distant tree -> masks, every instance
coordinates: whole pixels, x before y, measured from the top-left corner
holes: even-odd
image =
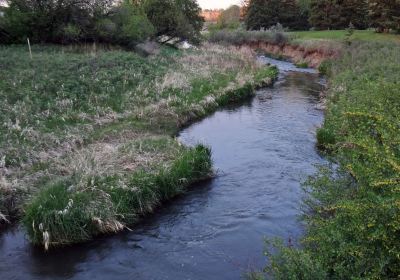
[[[241,20],[244,20],[246,18],[249,7],[251,0],[241,0],[241,5],[240,3],[241,9]]]
[[[368,5],[367,0],[311,0],[310,15],[309,21],[312,26],[318,29],[345,29],[351,24],[357,29],[363,29],[368,27]]]
[[[236,5],[232,5],[221,13],[218,19],[217,24],[219,28],[236,28],[240,25],[241,11],[240,7]]]
[[[299,14],[299,7],[295,0],[250,0],[250,1],[246,17],[246,25],[248,29],[255,30],[263,28],[268,28],[279,23],[281,23],[284,27],[288,27],[293,29],[297,29],[297,22]]]
[[[376,28],[377,32],[386,32],[392,29],[400,32],[400,0],[369,0],[368,4],[370,23],[372,27]]]
[[[124,0],[119,6],[114,7],[112,11],[98,20],[96,23],[96,28],[97,36],[100,41],[125,45],[133,45],[153,36],[155,32],[155,29],[147,17],[141,4],[130,0]]]
[[[309,21],[310,12],[311,0],[298,0],[297,3],[299,11],[298,17],[297,20],[297,29],[301,30],[305,30],[309,29],[310,26]]]
[[[159,36],[163,35],[180,38],[183,40],[188,40],[195,43],[198,43],[200,39],[200,32],[203,26],[204,20],[200,15],[201,10],[196,1],[194,0],[147,0],[144,5],[145,11],[150,21],[156,29],[156,35]]]
[[[285,27],[287,27],[291,29],[298,29],[300,9],[296,0],[282,0],[280,1],[279,12],[279,23],[281,24]]]
[[[367,0],[338,0],[340,11],[340,18],[338,23],[338,27],[342,29],[347,27],[351,24],[357,29],[365,29],[368,25],[367,19],[368,13],[368,5]]]
[[[325,30],[328,29],[338,29],[340,26],[340,12],[341,14],[340,4],[335,0],[311,0],[310,7],[310,16],[309,20],[311,25],[317,29]]]
[[[21,40],[26,37],[30,37],[33,42],[60,42],[71,39],[75,40],[83,36],[92,38],[95,26],[96,17],[106,13],[110,10],[113,4],[113,0],[82,0],[78,1],[74,0],[8,0],[7,2],[9,7],[6,11],[4,17],[4,25],[8,33],[12,36],[15,41]]]

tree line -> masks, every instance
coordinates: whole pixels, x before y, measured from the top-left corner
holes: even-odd
[[[203,19],[200,15],[201,10],[196,0],[125,0],[117,2],[113,0],[6,0],[7,5],[2,7],[2,13],[0,17],[0,43],[18,43],[30,38],[31,42],[45,43],[102,42],[129,45],[162,35],[176,37],[196,43],[200,41],[200,34],[203,24]]]
[[[244,0],[246,14],[245,21],[247,28],[251,30],[257,30],[263,28],[268,28],[279,23],[288,28],[304,30],[312,27],[319,30],[334,29],[342,29],[347,28],[350,24],[358,29],[375,28],[379,32],[387,32],[391,30],[400,32],[400,0]]]

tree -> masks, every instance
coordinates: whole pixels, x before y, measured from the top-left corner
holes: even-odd
[[[241,9],[241,20],[244,20],[246,18],[248,11],[251,0],[241,0],[241,5],[240,3]]]
[[[346,28],[351,24],[358,29],[363,29],[368,26],[367,19],[368,9],[367,0],[312,0],[310,10],[310,24],[317,29],[342,29]]]
[[[144,5],[145,11],[150,21],[156,29],[156,35],[158,36],[165,35],[174,38],[178,38],[196,43],[200,42],[200,32],[203,26],[204,20],[200,15],[200,8],[195,0],[147,0]]]
[[[367,19],[368,11],[368,7],[367,0],[342,0],[338,1],[340,9],[340,18],[338,23],[338,27],[342,29],[347,27],[351,24],[357,29],[365,29],[368,25]]]
[[[240,24],[241,11],[239,6],[233,5],[227,9],[222,12],[219,17],[218,20],[217,24],[219,28],[237,28]]]
[[[335,29],[339,28],[340,22],[340,8],[339,3],[335,0],[312,0],[310,8],[310,18],[309,20],[311,25],[316,28],[324,30],[329,29]]]
[[[295,0],[251,0],[248,9],[245,21],[247,28],[253,30],[257,30],[263,28],[268,28],[279,23],[281,23],[284,27],[288,27],[293,29],[297,29],[297,23],[299,12],[299,7]]]
[[[376,28],[377,32],[386,32],[391,29],[395,30],[400,31],[400,0],[368,0],[369,16],[372,27]]]
[[[96,23],[96,27],[97,35],[100,41],[130,46],[142,41],[154,35],[155,29],[147,17],[141,4],[137,2],[133,2],[129,0],[126,0],[118,6],[114,7],[112,11],[98,20]]]
[[[111,8],[113,4],[113,0],[82,0],[78,1],[72,0],[7,0],[9,7],[4,14],[4,25],[8,33],[12,35],[14,40],[18,41],[26,37],[30,37],[33,42],[61,42],[65,40],[67,36],[72,35],[74,38],[82,36],[92,37],[95,25],[95,19],[100,15],[107,13]]]

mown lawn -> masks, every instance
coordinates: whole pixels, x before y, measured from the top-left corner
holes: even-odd
[[[192,182],[208,176],[211,172],[210,151],[205,147],[188,148],[179,144],[173,137],[180,128],[210,113],[220,106],[251,96],[257,84],[270,83],[277,74],[276,68],[258,65],[251,50],[206,45],[201,48],[185,51],[163,48],[157,56],[142,57],[135,53],[118,49],[104,50],[87,47],[33,46],[31,60],[26,46],[0,46],[0,226],[22,217],[32,242],[54,246],[88,240],[99,234],[118,231],[151,211],[164,200],[180,193]]]
[[[302,31],[290,32],[288,33],[296,39],[305,39],[303,40],[317,39],[332,40],[343,41],[346,37],[347,30],[327,30],[323,31]],[[368,41],[391,41],[400,42],[400,35],[392,34],[387,34],[377,33],[372,30],[355,30],[351,38],[355,40]]]

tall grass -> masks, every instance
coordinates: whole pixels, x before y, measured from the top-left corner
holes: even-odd
[[[268,269],[275,279],[398,279],[400,275],[400,222],[400,85],[398,80],[400,73],[400,45],[393,43],[353,43],[341,60],[334,62],[331,67],[330,102],[323,127],[318,131],[318,145],[330,153],[332,164],[321,168],[319,172],[304,185],[309,196],[305,203],[306,211],[307,232],[303,241],[304,249],[282,248],[281,253],[274,257]]]
[[[242,45],[256,43],[268,43],[280,45],[284,44],[288,42],[289,38],[283,30],[277,30],[273,29],[269,30],[251,31],[244,30],[240,29],[231,30],[227,29],[222,30],[214,31],[209,34],[208,39],[210,42],[215,43],[233,45]]]
[[[72,177],[49,185],[27,206],[25,216],[23,220],[26,229],[31,240],[34,244],[43,244],[47,250],[51,246],[57,246],[86,241],[100,234],[114,233],[122,230],[128,225],[132,225],[145,215],[153,211],[163,201],[170,199],[179,194],[183,193],[192,182],[211,176],[211,154],[209,149],[203,146],[184,149],[169,166],[161,166],[150,172],[142,170],[124,176],[118,175],[88,177],[85,185],[77,186],[76,178]]]
[[[0,126],[0,225],[6,224],[24,214],[22,205],[44,201],[48,212],[33,211],[34,206],[28,206],[27,214],[35,224],[29,234],[36,243],[41,243],[44,238],[53,245],[85,240],[100,232],[113,232],[129,221],[128,209],[123,215],[107,196],[113,194],[103,189],[95,189],[91,183],[93,178],[102,181],[122,180],[135,174],[139,178],[158,174],[154,168],[164,164],[168,166],[179,159],[184,149],[172,136],[183,126],[208,114],[220,106],[230,102],[237,102],[252,95],[255,87],[262,84],[270,84],[277,73],[276,69],[258,64],[255,59],[253,51],[248,48],[224,47],[208,44],[200,48],[186,51],[163,48],[158,55],[144,58],[134,53],[116,49],[99,49],[51,46],[32,46],[33,59],[31,60],[25,46],[4,46],[0,47]],[[57,211],[69,211],[69,202],[78,207],[68,217],[60,216]],[[162,179],[175,169],[162,169],[164,176],[158,175],[157,187],[163,187]],[[86,222],[93,218],[102,226],[97,228]],[[61,228],[64,222],[70,225],[63,236]],[[83,220],[89,229],[74,230],[82,226]],[[148,188],[144,186],[144,196],[148,196]],[[51,200],[57,194],[64,199]],[[77,227],[72,226],[72,221],[77,221]],[[120,195],[130,195],[120,191]],[[36,202],[29,203],[32,198]]]

